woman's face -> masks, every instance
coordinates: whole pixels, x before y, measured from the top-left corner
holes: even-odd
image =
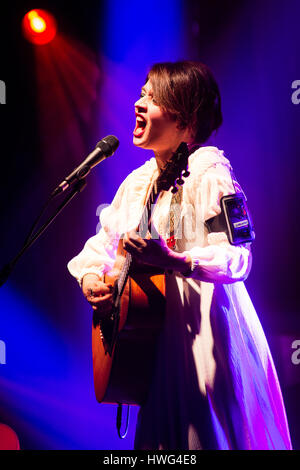
[[[150,80],[142,87],[141,97],[135,104],[136,124],[133,133],[133,143],[137,146],[146,149],[150,149],[159,154],[159,153],[176,150],[179,145],[183,140],[184,131],[177,128],[177,122],[171,119],[170,116],[161,109],[156,102],[153,93],[151,82]]]

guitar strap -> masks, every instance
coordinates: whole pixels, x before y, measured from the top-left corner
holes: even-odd
[[[183,188],[181,184],[177,186],[178,191],[173,194],[170,205],[169,218],[169,237],[166,241],[169,248],[175,251],[177,250],[177,244],[178,230],[180,225],[181,219],[181,205]],[[196,151],[200,146],[200,145],[196,143],[194,144],[187,144],[188,146],[189,155]]]
[[[169,237],[166,241],[169,248],[176,251],[177,247],[177,243],[178,229],[180,224],[181,218],[181,209],[182,193],[183,189],[182,186],[178,186],[178,190],[172,197],[170,205],[169,218]]]

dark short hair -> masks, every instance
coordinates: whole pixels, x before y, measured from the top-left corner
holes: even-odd
[[[184,129],[188,127],[192,130],[194,137],[194,142],[201,144],[205,142],[210,136],[212,132],[218,129],[222,123],[221,100],[219,89],[211,71],[208,66],[200,62],[186,61],[180,61],[176,62],[166,62],[154,64],[151,68],[147,76],[146,81],[151,80],[155,100],[160,107],[178,122],[178,127]]]

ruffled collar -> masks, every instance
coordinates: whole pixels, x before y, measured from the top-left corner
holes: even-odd
[[[224,155],[224,151],[219,149],[214,146],[205,146],[203,147],[198,147],[190,154],[189,159],[189,166],[193,165],[193,164],[197,158],[198,167],[199,166],[207,167],[207,164],[213,164],[220,163],[225,165],[231,168],[230,162]],[[132,172],[132,175],[138,176],[142,178],[150,178],[155,172],[155,176],[158,176],[159,172],[157,164],[155,157],[153,157],[148,160],[140,167]],[[193,150],[193,148],[190,149]]]
[[[155,157],[152,157],[141,166],[132,172],[126,180],[126,185],[124,197],[122,197],[121,206],[116,219],[112,215],[110,211],[104,211],[103,218],[104,225],[114,225],[117,232],[121,233],[136,228],[141,219],[147,195],[148,195],[154,182],[159,175],[159,171]],[[200,176],[210,167],[218,163],[224,164],[230,168],[230,161],[224,156],[224,152],[216,147],[210,146],[199,148],[189,156],[189,168],[192,174]],[[190,176],[187,180],[188,184],[192,183]]]

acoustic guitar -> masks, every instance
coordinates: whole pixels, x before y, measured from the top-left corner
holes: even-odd
[[[108,317],[102,318],[94,310],[92,330],[92,347],[94,386],[97,401],[105,403],[141,404],[145,402],[153,371],[156,354],[156,347],[165,312],[165,275],[164,271],[152,266],[139,263],[127,252],[123,248],[123,240],[120,239],[117,251],[116,261],[112,270],[113,276],[106,274],[103,282],[113,284],[113,307]],[[142,217],[138,229],[141,236],[145,239],[147,232],[151,233],[152,213],[161,191],[168,191],[171,187],[174,194],[178,191],[177,184],[182,185],[184,181],[183,177],[188,177],[188,149],[186,143],[181,143],[156,180],[146,201]]]

